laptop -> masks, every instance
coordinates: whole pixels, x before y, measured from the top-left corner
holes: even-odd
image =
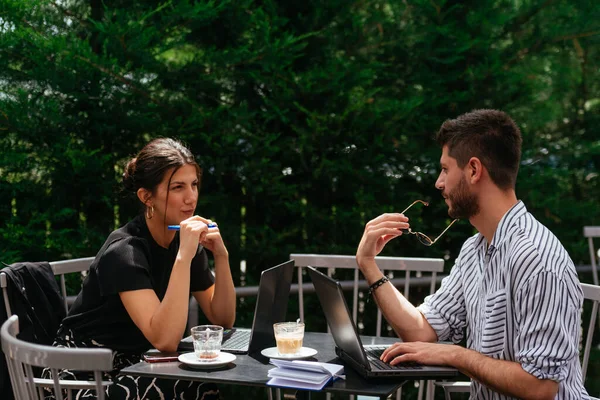
[[[312,267],[308,267],[308,271],[314,286],[336,345],[336,354],[344,361],[366,378],[385,377],[452,377],[458,375],[458,370],[452,367],[434,366],[428,366],[415,363],[403,363],[393,366],[383,362],[379,358],[381,354],[388,346],[384,345],[363,345],[360,338],[345,299],[340,283],[323,274]]]
[[[284,322],[285,320],[295,261],[291,260],[263,271],[262,270],[259,286],[253,321],[251,329],[241,328],[224,329],[221,351],[237,354],[254,354],[268,347],[276,346],[273,330],[273,323]],[[193,343],[191,335],[181,340],[178,350],[183,351],[193,350]]]

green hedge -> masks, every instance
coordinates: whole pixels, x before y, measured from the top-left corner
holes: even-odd
[[[247,260],[248,272],[244,284],[257,284],[258,271],[287,259],[291,252],[354,254],[365,222],[383,212],[399,211],[416,198],[432,201],[430,209],[411,211],[411,221],[419,230],[436,234],[450,221],[435,185],[440,151],[431,138],[444,120],[476,108],[499,108],[512,114],[524,133],[524,154],[517,191],[530,210],[559,237],[577,264],[589,264],[587,245],[582,236],[583,225],[600,225],[599,197],[600,127],[600,6],[585,0],[563,2],[523,0],[449,1],[249,1],[198,1],[2,0],[0,9],[0,261],[55,259],[94,255],[109,233],[139,212],[138,204],[119,191],[123,164],[154,136],[178,137],[188,143],[205,171],[198,213],[218,221],[231,255],[236,284],[240,284],[239,261]],[[413,237],[400,238],[387,246],[386,255],[446,257],[448,270],[472,227],[463,220],[432,248],[421,247]]]
[[[433,201],[431,209],[410,216],[421,231],[436,233],[448,222],[445,206],[434,186],[440,152],[431,138],[443,120],[475,108],[492,107],[508,111],[521,125],[526,142],[517,192],[532,212],[558,235],[577,263],[590,263],[581,227],[600,223],[598,179],[600,102],[598,59],[598,7],[582,0],[559,4],[515,1],[429,1],[297,2],[209,1],[132,2],[5,0],[0,7],[0,133],[0,220],[2,260],[47,259],[94,255],[108,233],[138,212],[137,203],[119,193],[123,163],[153,136],[175,136],[189,143],[205,171],[198,213],[218,220],[231,252],[232,266],[247,259],[251,280],[257,279],[255,271],[286,259],[290,252],[354,253],[365,221],[385,211],[397,211],[417,197]],[[455,257],[463,240],[474,231],[463,221],[435,248],[423,248],[410,237],[394,242],[387,254]]]

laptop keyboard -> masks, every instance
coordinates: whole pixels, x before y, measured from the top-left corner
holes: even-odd
[[[222,343],[222,348],[225,349],[240,350],[244,350],[248,348],[251,332],[252,331],[246,330],[236,330],[231,337],[226,340]]]
[[[420,369],[423,367],[419,364],[414,362],[403,362],[399,364],[393,365],[393,366],[380,360],[380,356],[388,346],[369,346],[364,348],[368,359],[371,365],[380,370],[387,370],[410,369]]]

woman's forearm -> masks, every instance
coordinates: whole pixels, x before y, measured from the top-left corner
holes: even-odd
[[[190,263],[178,258],[175,261],[166,292],[164,297],[155,311],[152,316],[150,324],[152,334],[155,339],[152,343],[160,350],[164,350],[175,351],[181,338],[184,334],[188,316],[189,300],[190,274]]]
[[[210,306],[214,320],[213,323],[227,327],[232,327],[235,321],[236,313],[236,295],[229,263],[228,255],[215,256],[215,287]]]

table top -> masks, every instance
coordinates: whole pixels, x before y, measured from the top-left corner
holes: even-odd
[[[269,359],[262,356],[236,355],[236,359],[224,367],[210,370],[203,370],[193,369],[179,362],[151,363],[141,362],[122,370],[120,374],[155,377],[171,379],[178,379],[241,385],[260,386],[267,387],[266,383],[269,379],[266,373],[275,366],[269,363]],[[346,380],[338,379],[325,387],[322,391],[377,396],[388,396],[398,389],[406,380],[402,378],[380,378],[366,380],[346,364],[345,368]],[[306,332],[304,338],[304,346],[316,349],[319,353],[307,360],[344,364],[335,354],[335,346],[332,336],[326,333]],[[374,337],[364,336],[360,338],[365,345],[370,344],[390,344],[399,340],[394,338]]]

